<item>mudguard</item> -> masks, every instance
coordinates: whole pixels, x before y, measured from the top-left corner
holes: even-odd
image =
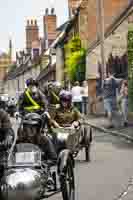
[[[73,167],[74,169],[75,165],[75,162],[72,154],[70,150],[66,149],[65,149],[61,151],[58,157],[57,166],[59,176],[60,174],[64,174],[69,160],[71,159]]]

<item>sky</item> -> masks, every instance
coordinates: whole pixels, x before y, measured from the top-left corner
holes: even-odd
[[[49,8],[54,7],[56,13],[58,17],[57,20],[57,24],[58,26],[68,19],[68,0],[1,0],[0,9],[0,52],[3,51],[8,51],[9,41],[10,37],[12,40],[14,52],[13,50],[13,58],[15,55],[15,51],[20,50],[25,48],[25,27],[27,19],[37,19],[40,30],[40,36],[44,35],[43,34],[43,16],[45,13],[45,8]]]

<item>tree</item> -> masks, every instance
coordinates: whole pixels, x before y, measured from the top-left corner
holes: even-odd
[[[129,94],[128,92],[129,96],[129,110],[132,111],[133,111],[133,25],[131,24],[130,28],[129,26],[128,35],[128,82]]]
[[[65,71],[67,74],[69,78],[72,82],[78,80],[78,81],[82,81],[85,80],[85,65],[86,51],[81,45],[81,41],[79,37],[77,36],[76,36],[70,40],[65,46],[65,53],[66,57],[65,62]]]

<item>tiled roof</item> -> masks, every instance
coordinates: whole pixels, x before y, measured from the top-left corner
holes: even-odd
[[[6,77],[6,81],[8,79],[13,79],[17,77],[18,75],[22,74],[26,71],[27,71],[32,68],[32,65],[28,66],[28,63],[30,59],[30,57],[28,57],[25,63],[20,65],[20,66],[11,71],[9,71]]]

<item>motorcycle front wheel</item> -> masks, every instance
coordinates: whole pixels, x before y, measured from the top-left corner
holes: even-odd
[[[67,164],[66,168],[64,173],[60,175],[60,181],[61,189],[63,200],[75,200],[75,184],[74,175],[74,171],[72,162],[71,158],[69,158]]]

